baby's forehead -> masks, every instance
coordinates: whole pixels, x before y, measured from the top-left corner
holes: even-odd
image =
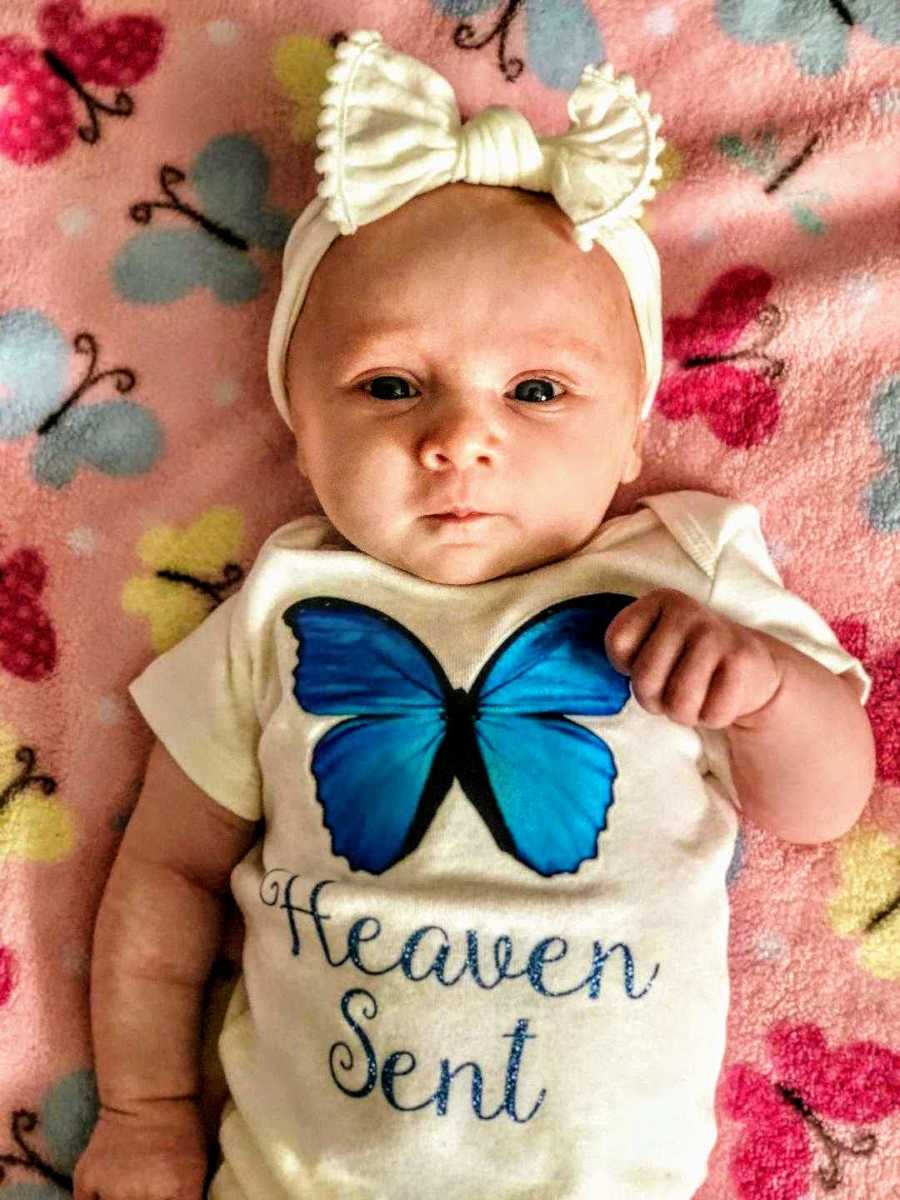
[[[336,238],[313,273],[308,295],[314,308],[335,313],[336,306],[348,311],[390,295],[402,302],[403,291],[455,290],[474,278],[489,282],[500,295],[526,288],[539,306],[556,296],[562,305],[588,292],[599,299],[609,318],[627,318],[629,305],[627,289],[617,265],[602,247],[596,246],[586,255],[575,244],[571,222],[550,193],[458,182],[423,193],[382,218],[359,227],[354,234]]]

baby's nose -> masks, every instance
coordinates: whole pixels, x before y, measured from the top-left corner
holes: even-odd
[[[429,424],[419,441],[418,454],[420,460],[428,469],[439,470],[451,465],[461,470],[478,463],[489,465],[496,460],[499,449],[499,436],[491,428],[488,421],[475,405],[450,403],[440,405],[435,411]]]

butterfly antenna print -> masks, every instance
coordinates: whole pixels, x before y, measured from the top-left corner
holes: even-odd
[[[719,140],[719,149],[721,153],[739,162],[760,176],[772,175],[762,189],[764,195],[772,195],[780,190],[785,182],[792,177],[808,159],[823,138],[817,131],[806,143],[802,149],[771,175],[775,154],[776,139],[773,131],[765,131],[758,140],[758,152],[746,145],[738,134],[723,135]],[[782,193],[782,198],[788,201],[791,213],[798,225],[810,234],[820,235],[826,231],[826,224],[819,215],[797,201],[809,199],[821,203],[831,199],[827,193],[815,189]]]
[[[507,0],[500,13],[495,25],[480,37],[474,25],[464,21],[457,26],[453,34],[453,43],[461,49],[475,50],[483,48],[496,38],[500,38],[497,49],[498,63],[506,81],[513,82],[520,76],[525,66],[524,60],[516,57],[507,58],[507,39],[510,26],[525,0]],[[453,12],[457,7],[451,3],[440,5],[446,11]]]
[[[175,194],[171,187],[175,184],[184,182],[187,177],[185,172],[170,164],[164,164],[160,169],[159,178],[160,186],[168,199],[164,201],[141,201],[132,205],[129,210],[130,215],[135,222],[147,225],[152,221],[153,210],[171,210],[183,214],[226,245],[245,252],[250,248],[247,239],[222,224],[211,219]]]
[[[12,88],[0,115],[0,153],[21,165],[38,165],[58,155],[70,144],[76,132],[87,145],[94,145],[101,139],[100,114],[123,118],[134,113],[134,100],[124,88],[139,82],[155,69],[162,51],[164,33],[162,25],[150,16],[121,14],[88,25],[80,0],[53,0],[40,8],[36,25],[46,44],[41,50],[19,35],[0,38],[0,85],[9,84]],[[87,90],[86,84],[118,88],[110,105]],[[83,105],[90,123],[78,125],[72,102],[73,96]]]
[[[16,749],[14,757],[16,762],[22,764],[22,770],[0,790],[0,812],[14,799],[12,798],[30,788],[39,787],[47,797],[57,790],[57,783],[50,775],[34,774],[34,768],[36,761],[35,751],[31,747],[23,745]]]
[[[74,336],[73,345],[76,353],[90,356],[90,361],[85,376],[70,395],[64,399],[57,409],[49,414],[38,427],[36,431],[39,435],[45,435],[58,424],[65,414],[89,389],[104,379],[109,378],[113,379],[116,390],[119,394],[126,394],[134,388],[136,381],[134,372],[127,368],[121,367],[113,368],[99,373],[95,370],[98,357],[98,344],[96,339],[90,332],[82,331]]]
[[[606,56],[593,12],[585,0],[567,0],[564,14],[546,0],[505,0],[492,26],[480,34],[468,19],[457,25],[453,33],[453,44],[461,50],[480,50],[496,39],[498,64],[505,81],[514,82],[519,79],[526,65],[521,57],[507,57],[507,40],[515,19],[521,15],[524,19],[528,64],[543,83],[553,88],[570,89],[576,86],[586,64],[602,62]],[[432,0],[433,5],[446,16],[470,18],[495,6],[495,0]]]

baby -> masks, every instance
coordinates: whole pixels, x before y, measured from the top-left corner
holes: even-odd
[[[791,842],[818,843],[844,835],[863,810],[875,775],[865,673],[811,608],[780,585],[752,506],[689,490],[644,498],[632,514],[605,519],[620,483],[638,477],[647,410],[659,377],[659,298],[595,223],[588,254],[558,198],[537,186],[456,178],[409,190],[411,146],[437,143],[403,136],[450,88],[436,73],[360,30],[341,45],[322,112],[343,106],[342,137],[363,145],[378,83],[398,107],[392,205],[337,235],[315,201],[289,244],[269,355],[273,392],[296,437],[297,459],[325,514],[298,518],[269,536],[241,590],[132,684],[132,694],[158,739],[97,918],[91,1001],[101,1116],[75,1174],[75,1200],[199,1200],[210,1175],[212,1200],[513,1200],[689,1200],[705,1178],[728,1007],[726,884],[740,809],[749,821]],[[219,945],[229,887],[247,926],[241,969],[218,1044],[229,1093],[212,1164],[200,1108],[199,1042],[204,984]],[[331,195],[363,208],[377,193],[325,155]],[[575,100],[605,86],[633,105],[633,92],[587,71]]]

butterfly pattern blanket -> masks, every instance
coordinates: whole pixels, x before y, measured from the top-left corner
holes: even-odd
[[[663,261],[665,369],[649,432],[644,474],[616,502],[620,513],[640,494],[692,487],[755,502],[784,582],[820,610],[873,677],[868,709],[877,740],[877,787],[857,827],[835,844],[793,847],[745,824],[730,872],[732,1009],[717,1104],[720,1133],[699,1200],[792,1200],[833,1194],[846,1200],[885,1200],[900,1193],[900,378],[899,358],[900,12],[895,0],[634,0],[372,0],[362,13],[343,3],[220,0],[6,0],[0,11],[0,822],[4,889],[0,920],[0,1197],[46,1200],[70,1194],[72,1171],[97,1116],[87,1008],[92,924],[114,854],[139,790],[150,737],[128,696],[127,683],[235,591],[269,531],[315,504],[296,479],[289,437],[266,394],[265,345],[286,231],[313,191],[317,100],[337,44],[353,26],[377,28],[389,43],[426,61],[453,82],[463,118],[489,103],[513,104],[550,135],[566,129],[565,101],[586,63],[608,60],[650,91],[667,141],[658,196],[643,219]]]

